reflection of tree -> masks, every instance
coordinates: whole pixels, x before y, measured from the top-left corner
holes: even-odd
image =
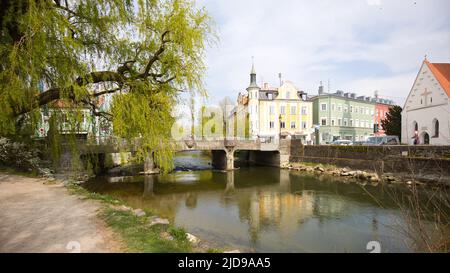
[[[144,198],[149,197],[153,197],[154,195],[154,184],[155,176],[151,175],[145,175],[144,178],[144,189],[143,196]]]
[[[186,207],[193,209],[196,208],[197,204],[197,194],[193,193],[188,193],[186,199],[185,203]]]

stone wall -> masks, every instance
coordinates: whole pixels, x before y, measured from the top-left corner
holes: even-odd
[[[292,140],[290,150],[290,162],[309,162],[336,165],[342,167],[347,167],[382,172],[413,172],[419,174],[437,174],[450,175],[450,146],[408,146],[404,145],[394,146],[330,146],[326,145],[320,146],[303,146],[299,141]]]

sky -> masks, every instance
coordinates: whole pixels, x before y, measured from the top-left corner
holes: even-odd
[[[402,106],[417,74],[426,54],[430,62],[450,62],[450,1],[442,0],[277,0],[197,0],[197,6],[206,8],[214,20],[219,38],[218,44],[207,49],[206,60],[208,70],[204,81],[209,94],[208,104],[215,104],[222,98],[227,96],[235,100],[239,92],[244,92],[249,83],[249,77],[253,55],[258,83],[267,82],[276,87],[279,86],[278,74],[282,72],[282,79],[291,81],[300,89],[312,95],[317,93],[319,84],[322,80],[327,91],[329,83],[330,91],[342,90],[372,97],[376,89],[383,98],[393,100]]]

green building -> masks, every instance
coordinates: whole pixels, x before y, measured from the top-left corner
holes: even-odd
[[[338,140],[364,141],[370,136],[374,136],[374,120],[376,100],[369,97],[361,96],[357,96],[353,93],[344,93],[342,90],[335,93],[324,93],[322,85],[319,89],[319,95],[312,97],[313,105],[313,122],[316,128],[315,139],[315,144],[326,144]]]

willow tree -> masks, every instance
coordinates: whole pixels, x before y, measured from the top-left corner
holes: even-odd
[[[40,121],[40,112],[43,107],[61,100],[69,102],[73,110],[89,108],[92,116],[98,116],[111,121],[115,135],[130,140],[139,138],[141,144],[136,158],[143,161],[149,151],[155,151],[155,160],[163,169],[171,165],[170,129],[173,122],[172,111],[179,93],[185,90],[197,90],[201,95],[205,95],[201,77],[205,71],[204,56],[205,48],[214,38],[210,17],[204,9],[197,8],[193,0],[2,0],[0,10],[0,136],[17,137],[25,127],[32,133]],[[107,94],[113,94],[110,111],[99,111],[96,101]],[[74,122],[79,122],[75,115]]]

